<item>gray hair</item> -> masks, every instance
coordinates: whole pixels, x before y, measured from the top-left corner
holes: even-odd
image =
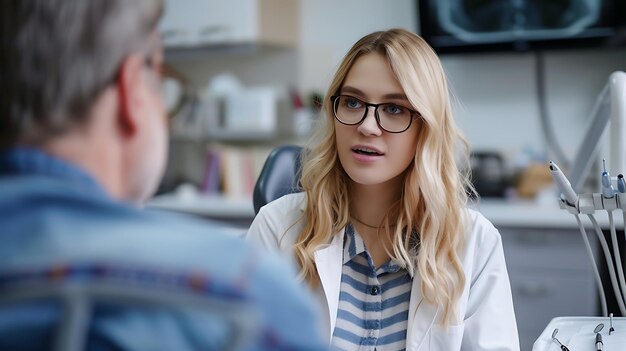
[[[0,148],[9,147],[17,143],[36,144],[61,133],[86,120],[90,107],[101,92],[116,79],[119,67],[124,58],[134,52],[144,52],[163,10],[163,0],[2,0],[0,7],[0,106]]]

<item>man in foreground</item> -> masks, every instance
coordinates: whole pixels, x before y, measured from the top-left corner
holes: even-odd
[[[234,340],[245,349],[322,349],[316,316],[309,305],[308,296],[292,281],[294,273],[273,258],[260,256],[241,241],[220,232],[219,228],[189,219],[141,211],[137,206],[154,193],[164,171],[167,151],[167,123],[160,88],[162,49],[155,29],[163,7],[161,0],[6,0],[0,7],[0,177],[0,350],[47,349],[54,345],[66,345],[55,329],[67,313],[87,316],[78,324],[86,332],[80,349],[151,350],[207,350],[231,348]],[[97,294],[104,304],[89,297]],[[195,301],[185,308],[186,299]],[[137,299],[145,304],[132,304]]]

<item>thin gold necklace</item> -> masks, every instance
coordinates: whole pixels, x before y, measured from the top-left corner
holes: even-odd
[[[385,227],[383,226],[374,226],[366,223],[360,220],[356,217],[352,215],[351,218],[355,220],[357,222],[367,227],[375,229],[379,229]],[[389,227],[393,227],[396,225],[392,225]]]

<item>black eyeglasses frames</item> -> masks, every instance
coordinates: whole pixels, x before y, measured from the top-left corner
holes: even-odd
[[[355,97],[348,95],[335,95],[331,97],[334,116],[340,123],[347,125],[359,125],[366,117],[370,107],[374,107],[374,113],[378,126],[382,129],[390,133],[401,133],[409,129],[414,118],[421,115],[416,111],[401,105],[394,103],[386,103],[374,104],[365,102]]]

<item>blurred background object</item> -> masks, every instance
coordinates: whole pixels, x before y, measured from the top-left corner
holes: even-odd
[[[476,191],[482,197],[504,197],[508,181],[507,179],[506,170],[503,158],[498,152],[474,152],[471,156],[470,163],[471,161],[472,181]]]
[[[544,163],[532,163],[520,173],[517,185],[517,193],[521,198],[532,199],[536,197],[542,189],[553,187],[552,177],[550,176],[549,169]]]

